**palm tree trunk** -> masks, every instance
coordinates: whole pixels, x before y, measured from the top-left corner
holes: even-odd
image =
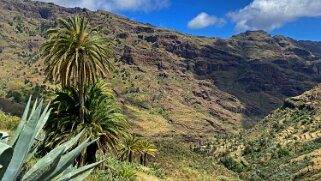
[[[76,161],[77,159],[78,167],[80,167],[84,166],[85,161],[85,157],[82,153],[77,157]]]
[[[148,154],[144,153],[144,164],[142,165],[146,166],[147,159],[147,155]]]
[[[80,61],[80,66],[78,74],[79,74],[78,79],[79,98],[79,119],[80,123],[84,123],[84,77],[83,73],[84,75],[83,65],[83,61]]]
[[[86,152],[86,157],[85,164],[89,164],[97,162],[96,161],[96,153],[98,149],[98,146],[96,142],[93,143],[87,147]]]
[[[84,90],[83,85],[80,86],[79,95],[80,106],[79,109],[79,120],[82,124],[84,121]]]
[[[132,155],[133,157],[132,152],[133,151],[130,151],[128,160],[131,164],[132,160]]]
[[[144,160],[142,152],[140,155],[140,164],[143,165],[144,163],[143,164]]]

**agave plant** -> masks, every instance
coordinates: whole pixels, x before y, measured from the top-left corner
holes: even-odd
[[[56,90],[52,99],[53,111],[45,128],[48,133],[45,142],[45,147],[50,150],[54,148],[62,142],[65,142],[82,130],[85,131],[81,139],[90,138],[91,141],[98,137],[101,138],[95,142],[85,150],[78,160],[82,164],[88,164],[96,162],[96,152],[100,150],[105,153],[105,152],[115,150],[118,143],[119,138],[126,134],[126,130],[128,126],[128,122],[126,118],[122,113],[121,110],[112,94],[112,90],[103,82],[98,82],[93,85],[85,88],[85,109],[84,122],[80,122],[78,118],[78,109],[80,105],[79,97],[75,88],[65,88]]]
[[[75,147],[76,144],[84,132],[81,132],[67,142],[63,143],[40,159],[28,170],[24,174],[22,171],[24,165],[37,149],[34,146],[37,141],[43,127],[45,125],[50,113],[49,105],[42,111],[43,104],[41,100],[38,105],[36,100],[29,114],[29,110],[31,102],[31,99],[29,99],[19,125],[10,143],[0,142],[0,180],[5,181],[14,181],[18,179],[24,181],[65,180],[69,180],[73,179],[82,180],[91,173],[92,169],[102,162],[97,162],[87,166],[78,168],[73,167],[75,159],[82,151],[92,143],[88,139],[79,144]]]

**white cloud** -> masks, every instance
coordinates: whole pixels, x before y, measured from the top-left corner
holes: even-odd
[[[263,30],[270,31],[281,27],[287,23],[295,20],[302,17],[316,17],[321,16],[321,0],[254,0],[252,3],[240,10],[232,12],[227,15],[236,23],[235,28],[236,32],[242,32],[248,30]]]
[[[147,12],[160,9],[167,8],[170,4],[170,0],[39,0],[45,2],[50,2],[66,7],[77,7],[86,8],[92,10],[96,10],[119,11],[143,11]]]
[[[188,27],[191,29],[200,29],[215,25],[217,26],[221,26],[226,22],[222,19],[220,19],[214,16],[211,16],[204,12],[202,12],[190,21],[188,23]]]

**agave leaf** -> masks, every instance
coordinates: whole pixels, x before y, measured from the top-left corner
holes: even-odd
[[[70,140],[69,141],[64,143],[60,145],[49,153],[50,154],[58,152],[62,149],[63,150],[62,154],[66,153],[72,146],[76,144],[83,133],[83,131],[82,131]],[[39,179],[37,180],[41,181],[44,180],[48,180],[47,177],[51,174],[46,174],[48,175],[45,175]],[[57,162],[57,163],[53,169],[55,169],[57,166],[59,162]],[[69,171],[67,170],[71,171],[72,170],[67,169],[63,171]],[[54,170],[49,171],[51,172],[46,172],[49,173],[50,173],[54,171]],[[44,156],[47,157],[47,156],[48,155]]]
[[[33,157],[37,150],[37,147],[33,148],[32,148],[27,155],[25,159],[25,162],[29,162]]]
[[[13,151],[12,147],[11,147],[8,145],[4,143],[0,142],[0,167],[1,165],[0,172],[0,179],[2,178],[8,167],[8,165],[9,165],[13,155]]]
[[[86,140],[86,141],[82,143],[74,149],[72,150],[68,153],[64,155],[63,156],[60,160],[56,168],[47,178],[47,180],[50,180],[56,177],[60,174],[71,165],[78,156],[90,143],[88,143],[89,139]]]
[[[42,102],[36,107],[34,104],[32,111],[33,110],[26,125],[25,126],[21,131],[20,135],[17,141],[14,146],[14,150],[12,160],[9,165],[4,175],[3,180],[9,181],[12,180],[16,180],[17,177],[22,167],[25,162],[25,159],[30,150],[31,147],[34,142],[35,133],[34,133],[36,128],[39,117],[41,112]]]
[[[33,106],[29,115],[30,115],[29,117],[29,119],[31,115],[32,116],[32,115],[35,111],[37,106],[38,100],[37,98],[34,102]]]
[[[65,151],[66,152],[74,145],[78,142],[84,131],[81,131],[81,132],[77,134],[77,135],[67,142],[64,143],[59,146],[64,146],[66,148]]]
[[[71,165],[66,169],[59,175],[61,177],[58,178],[57,176],[56,180],[58,180],[58,179],[63,177],[63,176],[68,174],[68,173],[73,171],[77,169],[77,165]]]
[[[92,169],[87,170],[76,176],[71,180],[73,181],[82,181],[87,177],[90,175],[94,168],[90,168]]]
[[[34,156],[38,149],[38,147],[42,145],[44,137],[45,137],[45,134],[42,130],[42,133],[41,131],[39,135],[38,133],[38,136],[35,141],[35,143],[34,143],[29,151],[29,152],[25,160],[25,162],[29,162],[33,156]]]
[[[49,103],[44,110],[40,118],[39,119],[35,132],[35,137],[37,137],[46,123],[50,115],[51,109],[48,111],[49,107]]]
[[[18,126],[15,132],[13,139],[12,138],[11,146],[14,146],[18,139],[21,133],[21,132],[23,129],[27,120],[28,115],[31,102],[31,98],[30,96],[28,101],[22,117]]]
[[[64,152],[65,148],[63,147],[58,147],[58,148],[53,150],[50,152],[44,157],[39,160],[24,176],[22,180],[25,181],[44,181],[48,175],[54,171],[62,156]]]
[[[9,135],[7,132],[0,132],[0,142],[6,143],[7,144],[8,143],[8,139]]]
[[[61,181],[65,181],[74,180],[72,181],[78,180],[82,180],[88,176],[92,171],[95,167],[102,163],[104,161],[100,161],[83,167],[81,167],[68,173],[64,175],[59,179],[57,180]]]
[[[82,181],[91,174],[91,172],[95,169],[93,168],[91,169],[90,169],[78,175],[71,180],[73,181]]]

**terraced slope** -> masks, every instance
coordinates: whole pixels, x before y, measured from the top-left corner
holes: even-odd
[[[321,84],[299,96],[286,99],[282,107],[274,111],[253,128],[234,137],[217,139],[216,144],[209,146],[205,144],[203,148],[210,157],[215,157],[228,168],[239,174],[242,179],[247,180],[320,180],[321,178],[321,88]]]

